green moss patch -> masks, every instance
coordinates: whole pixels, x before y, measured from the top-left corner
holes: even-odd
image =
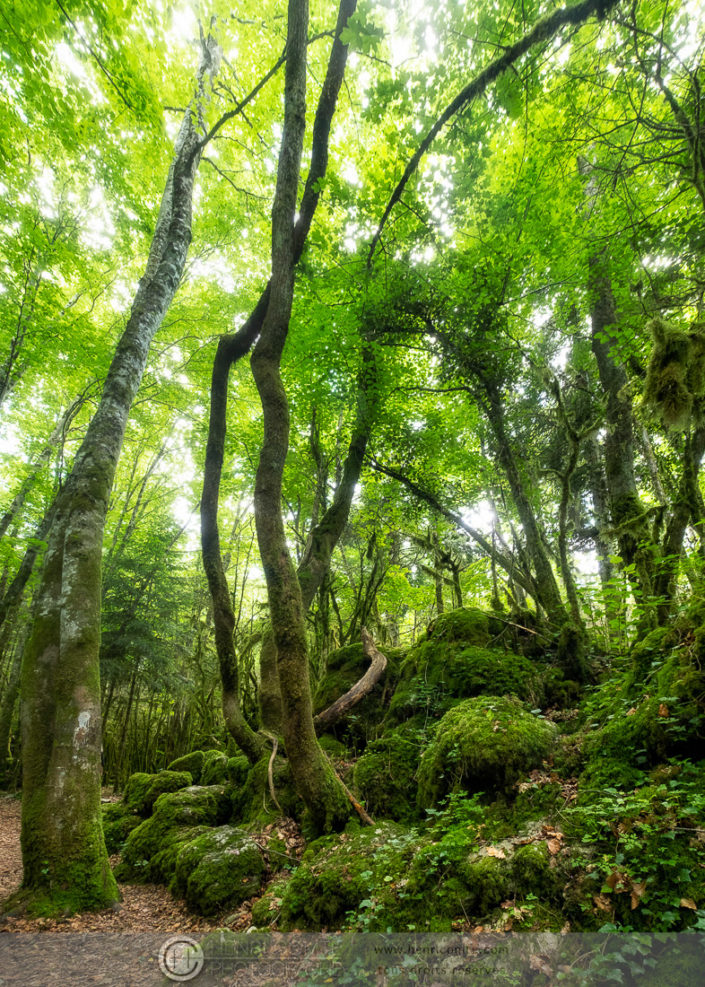
[[[191,774],[185,771],[176,771],[164,770],[155,775],[152,782],[146,792],[141,807],[138,811],[143,815],[148,815],[152,810],[155,802],[160,795],[179,791],[193,785],[193,780]]]
[[[412,730],[399,730],[388,734],[369,744],[364,754],[357,761],[354,770],[354,787],[364,801],[369,812],[376,817],[409,822],[418,815],[416,800],[417,789],[416,774],[420,759],[424,735]]]
[[[122,799],[124,804],[131,810],[139,813],[143,808],[146,796],[149,789],[156,776],[155,774],[149,774],[141,772],[137,772],[132,774],[126,783]]]
[[[115,873],[122,880],[145,881],[168,881],[173,875],[177,854],[182,845],[205,828],[220,825],[228,819],[231,811],[230,799],[225,789],[219,786],[203,787],[192,786],[175,793],[161,795],[155,803],[153,815],[131,831],[125,844],[121,863]]]
[[[193,780],[193,784],[197,785],[201,783],[201,774],[205,755],[203,751],[199,750],[190,753],[174,760],[167,766],[167,770],[172,771],[185,771],[190,773]]]
[[[206,785],[225,784],[229,781],[228,764],[228,758],[223,752],[216,750],[204,751],[204,758],[201,775],[201,784]]]
[[[102,806],[103,833],[108,854],[114,854],[120,852],[124,843],[132,830],[139,826],[142,820],[127,805],[120,803],[110,803]]]
[[[204,915],[211,915],[227,907],[235,907],[256,893],[261,887],[265,870],[263,855],[259,847],[249,835],[234,826],[221,826],[203,833],[181,847],[176,858],[174,876],[171,887],[174,892],[184,897],[188,906],[193,910]]]
[[[508,791],[522,775],[539,766],[554,746],[555,727],[527,712],[517,700],[499,697],[479,697],[464,701],[446,713],[439,725],[435,738],[423,754],[418,773],[419,788],[418,797],[420,807],[432,807],[450,792],[460,790],[486,793]]]

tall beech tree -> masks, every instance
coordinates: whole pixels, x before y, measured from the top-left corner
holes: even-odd
[[[21,682],[22,702],[23,796],[22,830],[23,884],[11,906],[21,903],[33,911],[83,910],[108,906],[119,898],[104,846],[100,813],[101,757],[101,724],[99,666],[101,571],[104,521],[128,416],[144,371],[152,339],[164,318],[181,278],[191,238],[192,201],[195,177],[203,149],[203,122],[210,84],[218,69],[219,51],[214,37],[204,37],[194,96],[186,109],[178,134],[147,264],[109,370],[99,403],[65,484],[54,505],[54,516],[34,605],[31,634],[24,653]]]

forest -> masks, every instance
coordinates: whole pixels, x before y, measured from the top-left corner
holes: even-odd
[[[202,928],[238,931],[662,933],[705,931],[705,509],[701,471],[705,443],[705,13],[697,0],[460,0],[241,0],[8,0],[0,13],[0,817],[12,814],[17,868],[0,879],[2,930],[36,931],[112,914],[135,888],[156,888]],[[555,982],[539,962],[530,983]]]

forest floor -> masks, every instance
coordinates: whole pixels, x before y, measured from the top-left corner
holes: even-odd
[[[201,935],[215,929],[227,927],[235,931],[246,930],[251,924],[251,903],[244,903],[238,911],[209,920],[190,913],[183,902],[173,898],[164,885],[136,885],[120,884],[122,900],[111,912],[77,914],[65,919],[31,919],[7,916],[0,918],[0,932],[25,933],[43,932],[60,933],[141,933],[155,932],[171,934]],[[22,865],[20,841],[21,800],[17,797],[0,793],[0,901],[4,900],[18,888],[22,878]],[[104,797],[112,801],[111,795],[105,791]],[[117,858],[111,858],[111,864],[115,865]]]

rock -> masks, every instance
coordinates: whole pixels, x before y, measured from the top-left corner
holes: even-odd
[[[461,702],[446,713],[440,722],[434,739],[423,753],[418,774],[419,785],[418,796],[421,808],[432,807],[450,792],[458,790],[489,793],[507,792],[522,775],[539,766],[551,751],[555,740],[555,726],[527,712],[518,700],[494,696],[483,696]]]

